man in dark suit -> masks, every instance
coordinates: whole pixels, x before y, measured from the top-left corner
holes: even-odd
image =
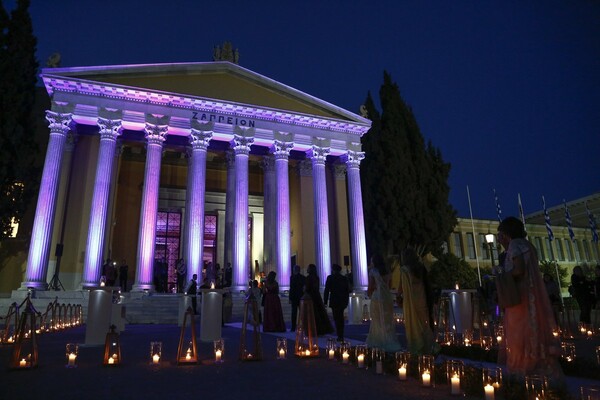
[[[332,310],[333,318],[335,323],[338,341],[344,341],[344,309],[348,306],[350,289],[348,279],[341,274],[342,267],[337,264],[332,264],[332,274],[327,277],[324,292],[324,304],[328,303]]]
[[[292,308],[291,311],[291,331],[293,332],[296,330],[297,314],[301,299],[303,295],[305,282],[305,277],[300,272],[300,266],[296,264],[293,268],[293,273],[290,280],[289,300]]]

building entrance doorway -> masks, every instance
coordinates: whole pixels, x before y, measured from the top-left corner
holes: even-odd
[[[177,211],[164,211],[158,211],[156,233],[154,258],[153,281],[156,291],[162,293],[176,293],[177,287],[177,282],[176,263],[180,253],[181,219],[181,212]]]

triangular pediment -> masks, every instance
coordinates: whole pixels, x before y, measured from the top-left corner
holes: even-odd
[[[61,76],[107,84],[194,97],[204,98],[281,110],[347,121],[363,123],[367,121],[355,114],[281,83],[229,62],[208,62],[206,63],[186,63],[139,65],[107,66],[44,69],[43,75]]]

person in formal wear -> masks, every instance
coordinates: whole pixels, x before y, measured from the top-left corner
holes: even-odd
[[[402,297],[402,305],[405,323],[405,328],[408,350],[414,354],[431,354],[434,340],[428,303],[427,282],[427,272],[418,255],[413,248],[406,248],[401,255],[400,280],[398,287],[398,295]]]
[[[317,268],[315,264],[309,264],[307,271],[307,275],[305,285],[305,294],[309,296],[312,301],[317,335],[321,335],[328,334],[333,332],[333,328],[330,321],[320,293],[320,281],[317,272]]]
[[[578,265],[573,268],[573,273],[571,277],[571,282],[573,293],[573,297],[575,297],[580,309],[580,322],[586,324],[591,324],[591,311],[593,304],[595,301],[593,293],[593,283],[587,279],[581,266]]]
[[[176,263],[177,285],[177,292],[181,294],[184,290],[184,286],[185,278],[187,274],[187,268],[186,266],[183,258],[179,258]]]
[[[370,311],[371,321],[369,331],[366,342],[368,346],[381,349],[387,351],[396,351],[400,349],[400,345],[395,330],[395,326],[393,316],[393,306],[394,298],[389,288],[390,286],[391,273],[385,264],[383,256],[376,254],[371,257],[368,274],[368,288],[367,293],[370,298]]]
[[[276,279],[276,272],[272,271],[268,274],[264,287],[264,309],[263,332],[285,332],[286,330],[279,294],[279,285]]]
[[[119,267],[119,280],[120,286],[123,292],[127,292],[128,274],[128,266],[125,259],[123,259],[122,261],[121,259],[121,264]]]
[[[301,274],[301,268],[298,264],[293,267],[293,273],[290,279],[289,301],[291,306],[291,330],[289,331],[295,332],[296,328],[298,309],[300,305],[300,301],[302,297],[304,290],[305,280],[306,280],[305,276]]]
[[[533,245],[526,239],[526,234],[523,223],[516,217],[507,217],[498,226],[497,240],[506,251],[506,257],[504,263],[504,273],[510,273],[514,280],[521,300],[517,305],[505,307],[504,322],[506,349],[506,365],[509,373],[522,377],[531,374],[537,374],[548,377],[555,383],[561,383],[563,378],[562,371],[558,361],[561,351],[560,342],[553,335],[556,325],[548,295],[540,272],[537,251]]]
[[[342,267],[337,264],[332,264],[332,274],[327,277],[324,292],[324,303],[329,305],[332,310],[337,336],[337,340],[341,343],[344,339],[344,311],[349,302],[350,286],[347,278],[341,274]]]
[[[192,278],[188,284],[185,290],[186,294],[191,297],[193,312],[194,310],[194,314],[197,314],[197,274],[193,274]]]

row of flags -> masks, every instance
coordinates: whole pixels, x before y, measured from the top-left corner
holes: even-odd
[[[589,224],[592,234],[592,241],[597,244],[599,239],[596,220],[594,215],[589,208],[586,200],[585,205]],[[550,241],[554,240],[554,236],[548,211],[547,210],[544,195],[542,199],[544,214],[545,225],[548,233],[548,237]],[[575,240],[575,235],[572,226],[572,219],[566,202],[563,198],[563,203],[566,223],[571,241]],[[493,190],[498,220],[501,222],[502,220],[500,203],[495,189]],[[525,218],[520,193],[518,195],[518,202],[519,216],[524,226],[525,224]]]

